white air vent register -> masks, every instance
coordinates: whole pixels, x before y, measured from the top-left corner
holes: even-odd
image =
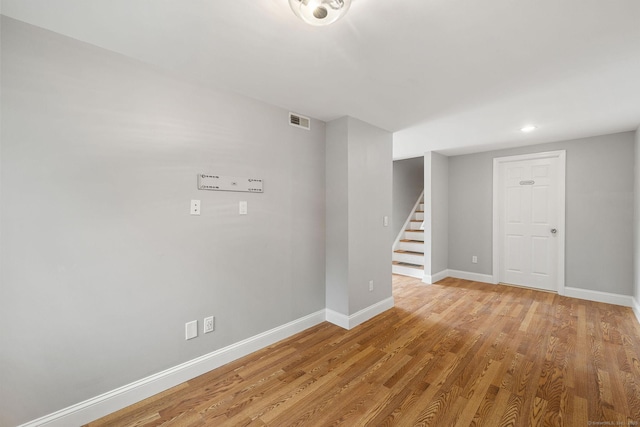
[[[302,128],[308,130],[310,130],[310,118],[306,117],[293,113],[289,112],[289,124],[292,126]]]

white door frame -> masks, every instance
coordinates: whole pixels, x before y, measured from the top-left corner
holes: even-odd
[[[499,213],[500,207],[498,201],[498,197],[500,189],[499,175],[499,168],[501,164],[509,162],[550,158],[558,158],[558,195],[559,199],[558,208],[558,222],[557,226],[558,232],[556,236],[558,245],[557,274],[557,292],[561,295],[565,295],[565,201],[566,185],[565,181],[566,177],[566,150],[559,150],[557,151],[545,152],[503,157],[493,158],[493,272],[492,277],[495,284],[499,283],[500,259],[500,250],[501,246],[499,232]]]

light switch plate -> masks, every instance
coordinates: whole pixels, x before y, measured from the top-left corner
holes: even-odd
[[[185,324],[185,335],[186,333],[185,339],[188,340],[192,339],[198,336],[197,320],[193,321],[192,321]]]
[[[239,204],[239,214],[242,215],[247,215],[248,211],[248,205],[247,201],[240,201]]]

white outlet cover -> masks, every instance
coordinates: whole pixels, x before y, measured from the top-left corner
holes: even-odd
[[[203,328],[203,332],[205,333],[209,333],[214,331],[215,329],[215,318],[212,316],[204,319]]]
[[[190,210],[190,214],[193,215],[200,215],[201,207],[201,201],[199,200],[191,200]]]
[[[247,215],[248,211],[248,205],[247,201],[240,201],[239,204],[239,214],[242,215]]]

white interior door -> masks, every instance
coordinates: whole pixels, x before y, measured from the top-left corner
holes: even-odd
[[[560,257],[559,252],[564,250],[564,231],[559,228],[564,226],[564,173],[561,174],[560,162],[564,172],[564,156],[551,156],[539,158],[531,158],[514,157],[509,161],[505,160],[498,163],[498,206],[499,281],[512,284],[553,291],[558,291],[560,287],[559,274],[564,274],[564,265],[560,266],[560,262],[564,263],[564,256]]]

